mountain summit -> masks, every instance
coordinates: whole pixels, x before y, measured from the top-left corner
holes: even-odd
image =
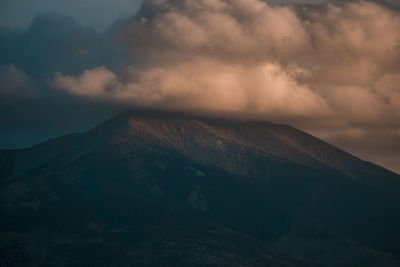
[[[0,266],[313,266],[399,266],[400,249],[400,176],[383,168],[355,157],[315,137],[289,126],[254,120],[217,118],[176,112],[136,110],[122,113],[85,133],[66,136],[25,149],[0,151]]]

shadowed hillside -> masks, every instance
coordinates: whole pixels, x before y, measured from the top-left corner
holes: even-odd
[[[292,127],[260,121],[215,118],[171,112],[136,110],[123,113],[85,133],[66,136],[26,149],[0,152],[0,266],[311,266],[398,266],[400,251],[400,176],[371,163],[363,161],[331,145]]]

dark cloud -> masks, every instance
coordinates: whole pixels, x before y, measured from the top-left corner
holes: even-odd
[[[37,78],[49,78],[53,76],[55,72],[61,72],[69,74],[76,74],[86,69],[103,65],[113,69],[125,63],[129,58],[128,54],[124,52],[122,48],[115,43],[112,30],[98,32],[92,28],[83,27],[78,24],[70,17],[52,13],[38,15],[32,22],[29,28],[25,30],[20,30],[0,29],[0,65],[8,65],[12,64],[30,76]]]
[[[97,31],[92,28],[82,27],[69,17],[57,14],[42,14],[37,16],[27,30],[0,29],[0,147],[4,148],[21,147],[74,131],[81,131],[95,125],[116,112],[123,109],[123,107],[79,98],[49,87],[48,79],[53,79],[55,72],[60,72],[73,75],[98,66],[104,66],[115,71],[132,60],[130,54],[114,41],[114,32],[118,27],[117,25],[105,31]]]
[[[106,0],[34,0],[0,0],[0,26],[5,26],[13,28],[23,28],[28,27],[32,19],[39,13],[56,12],[66,14],[74,17],[79,23],[83,25],[103,28],[107,27],[116,20],[128,17],[135,13],[139,7],[142,1],[140,0],[114,0],[112,1]]]

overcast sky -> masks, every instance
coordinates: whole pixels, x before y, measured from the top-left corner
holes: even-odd
[[[268,4],[260,0],[148,0],[141,6],[139,1],[49,0],[0,0],[0,126],[0,148],[13,148],[24,147],[71,132],[84,131],[123,110],[138,106],[222,113],[239,114],[292,125],[313,134],[363,158],[400,172],[400,13],[394,0],[379,2],[338,1],[333,5],[327,5],[321,0],[270,0]]]
[[[28,27],[32,19],[39,13],[53,12],[65,14],[73,17],[77,22],[86,26],[93,26],[97,28],[105,28],[118,19],[125,18],[131,16],[135,13],[140,6],[142,0],[56,0],[0,0],[0,26],[14,27]]]
[[[39,13],[53,12],[60,13],[71,16],[80,23],[86,26],[91,26],[102,29],[108,26],[115,21],[119,19],[131,16],[138,10],[141,4],[142,0],[55,0],[0,0],[0,26],[16,28],[23,28],[28,27],[32,19]],[[329,0],[266,0],[271,4],[308,4],[315,5],[335,1]],[[400,0],[376,0],[379,2],[396,6],[400,6]],[[339,2],[344,0],[335,0]]]

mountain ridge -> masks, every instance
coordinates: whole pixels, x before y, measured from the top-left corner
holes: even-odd
[[[0,223],[0,253],[12,253],[4,259],[15,260],[11,255],[16,252],[5,244],[11,244],[41,262],[49,261],[46,257],[60,258],[69,266],[85,266],[84,262],[66,257],[60,247],[67,249],[72,257],[91,251],[97,255],[106,248],[110,258],[120,257],[120,265],[157,265],[200,266],[230,266],[236,258],[241,265],[262,266],[269,262],[271,266],[351,266],[359,264],[370,266],[395,266],[399,264],[400,249],[398,241],[400,217],[400,180],[399,175],[359,159],[321,140],[289,126],[254,120],[209,117],[178,112],[135,110],[122,113],[85,133],[66,136],[22,150],[0,152],[0,216],[7,219]],[[170,258],[160,261],[155,260],[160,251]],[[30,247],[31,242],[42,249],[38,252]]]
[[[288,129],[297,131],[310,137],[315,138],[337,150],[344,153],[353,158],[358,159],[376,166],[387,171],[397,175],[394,171],[387,169],[370,161],[363,160],[356,156],[338,147],[320,139],[294,127],[289,125],[276,123],[267,121],[257,118],[256,118],[225,116],[224,114],[216,115],[195,113],[180,111],[171,111],[148,109],[136,109],[132,110],[128,110],[117,114],[106,121],[106,125],[110,121],[114,121],[118,118],[124,118],[131,116],[136,117],[149,118],[156,117],[160,119],[174,118],[195,120],[200,121],[213,122],[238,123],[244,123],[249,122],[254,123],[258,123],[272,126],[283,127]],[[44,145],[50,142],[55,141],[61,138],[70,138],[82,135],[88,134],[102,127],[104,123],[102,123],[83,133],[74,133],[50,139],[38,144],[24,148],[14,149],[1,149],[1,151],[22,151]]]

